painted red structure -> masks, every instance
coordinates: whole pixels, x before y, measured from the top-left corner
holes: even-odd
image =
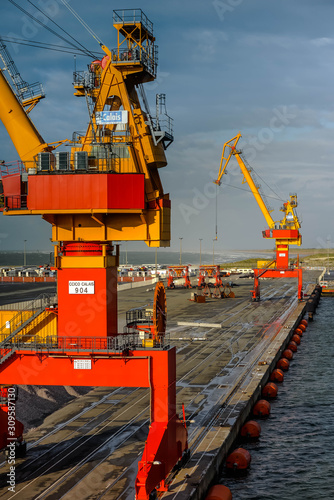
[[[168,282],[167,287],[170,288],[175,288],[175,285],[174,280],[177,279],[184,279],[184,284],[182,285],[186,288],[192,288],[192,287],[189,276],[189,266],[177,265],[179,266],[169,266],[168,269]]]
[[[92,336],[92,330],[98,332],[99,337],[115,336],[118,332],[117,321],[117,266],[95,267],[93,262],[90,267],[80,268],[76,266],[58,268],[58,336]],[[61,249],[63,258],[73,259],[85,257],[87,262],[103,258],[103,251],[108,256],[110,246],[103,246],[97,243],[90,243],[82,242],[78,243],[70,242],[64,242]]]
[[[80,352],[80,346],[89,347],[89,339],[72,338],[70,342],[61,338],[53,348],[40,347],[39,352],[18,346],[9,358],[0,367],[1,380],[4,385],[10,380],[10,384],[96,386],[131,387],[151,387],[151,424],[142,459],[139,463],[139,467],[136,483],[136,499],[145,500],[153,490],[166,491],[166,471],[170,471],[187,449],[187,430],[184,422],[176,413],[176,348],[165,350],[131,350],[119,352],[108,349],[106,339],[90,338],[91,350],[95,345],[95,352]]]
[[[222,282],[220,272],[220,266],[218,265],[201,265],[199,266],[198,287],[204,287],[206,284],[206,278],[214,278],[214,286],[218,287],[222,286]]]
[[[144,174],[119,174],[115,173],[111,174],[77,174],[75,175],[30,175],[28,178],[28,206],[30,210],[49,210],[86,209],[90,210],[94,206],[94,210],[101,209],[134,209],[141,210],[145,208],[144,191]]]

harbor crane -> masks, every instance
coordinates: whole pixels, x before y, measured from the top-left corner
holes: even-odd
[[[274,221],[271,215],[271,211],[265,202],[261,193],[252,176],[252,169],[247,167],[242,157],[242,153],[237,147],[238,142],[241,137],[240,131],[236,136],[224,143],[217,180],[213,181],[218,185],[221,185],[223,175],[226,174],[226,169],[233,155],[236,159],[244,177],[243,182],[247,183],[261,210],[269,227],[261,233],[265,239],[271,239],[275,241],[275,246],[276,258],[264,268],[258,268],[254,269],[254,290],[251,291],[253,301],[258,301],[260,298],[260,293],[259,278],[293,277],[298,279],[298,299],[301,300],[303,296],[302,291],[302,268],[291,266],[289,262],[289,245],[295,245],[300,246],[302,242],[302,238],[299,230],[301,225],[295,210],[297,206],[297,194],[290,195],[289,201],[284,203],[280,209],[284,215],[282,219],[278,221]]]
[[[20,326],[17,322],[2,326],[0,341],[0,385],[26,385],[25,370],[32,372],[29,381],[32,385],[51,385],[149,387],[151,391],[151,424],[135,483],[136,499],[145,500],[154,492],[167,490],[169,473],[188,453],[186,421],[176,413],[176,351],[164,339],[164,295],[163,286],[158,289],[153,315],[147,326],[149,341],[142,342],[140,334],[119,334],[117,319],[117,267],[119,263],[119,241],[143,241],[150,247],[165,247],[170,245],[170,200],[161,183],[159,169],[167,165],[165,151],[173,140],[172,120],[166,113],[164,94],[159,94],[156,101],[157,117],[151,116],[144,90],[144,84],[155,80],[157,73],[157,51],[152,23],[140,9],[123,9],[113,11],[113,25],[117,32],[117,47],[112,50],[100,41],[103,57],[90,62],[87,71],[74,71],[74,94],[87,104],[89,119],[86,133],[74,132],[72,138],[46,143],[32,122],[23,103],[0,70],[0,117],[21,159],[17,164],[2,170],[3,197],[1,210],[5,216],[39,215],[52,226],[52,238],[55,248],[55,266],[58,282],[58,302],[56,306],[36,313]],[[30,368],[35,362],[40,368],[33,372]]]

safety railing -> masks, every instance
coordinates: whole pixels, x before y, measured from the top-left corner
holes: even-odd
[[[7,177],[5,176],[16,174],[20,174],[25,170],[23,165],[21,161],[9,162],[1,161],[0,164],[0,178]]]
[[[24,326],[29,324],[33,320],[36,315],[41,313],[46,307],[50,307],[54,305],[57,300],[57,296],[51,296],[47,294],[41,294],[38,298],[31,301],[21,310],[16,313],[13,318],[0,327],[0,347],[2,347],[2,343],[6,341],[10,342],[11,338],[17,334]]]
[[[38,82],[36,82],[32,84],[26,84],[26,82],[22,82],[22,84],[18,87],[18,91],[19,97],[22,102],[26,101],[30,99],[41,98],[45,97],[45,93],[42,84]]]
[[[160,136],[163,141],[170,141],[172,142],[174,138],[173,133],[173,119],[166,114],[164,114],[159,117],[158,121],[155,117],[151,117],[152,125],[152,133],[156,138],[158,143]]]
[[[76,86],[81,86],[87,89],[92,89],[97,86],[97,85],[100,81],[101,80],[96,80],[96,76],[94,72],[83,70],[79,70],[81,71],[77,71],[73,72],[73,84]]]
[[[9,209],[13,210],[22,209],[27,209],[27,195],[13,195],[9,196],[4,196],[3,199],[3,205],[4,209]]]
[[[153,324],[153,303],[148,310],[148,306],[145,306],[131,309],[126,312],[126,324],[129,325],[133,325],[138,323],[142,323]]]
[[[58,353],[80,353],[87,352],[93,354],[99,352],[111,353],[118,352],[123,352],[127,350],[134,350],[143,349],[142,336],[138,333],[133,333],[129,334],[123,334],[112,337],[59,337],[55,335],[45,336],[47,337],[35,336],[30,337],[29,341],[25,341],[17,337],[10,338],[0,334],[0,348],[5,351],[11,350],[13,352],[19,350],[27,350],[35,352]],[[169,347],[170,343],[169,334],[159,338],[155,343],[154,349],[165,349]]]
[[[141,9],[124,9],[120,10],[113,10],[113,24],[132,25],[141,23],[142,27],[146,29],[149,34],[153,35],[153,24],[146,16]]]
[[[130,49],[126,48],[118,48],[112,50],[112,63],[118,65],[124,63],[140,63],[146,70],[149,73],[153,76],[156,76],[157,71],[158,57],[158,47],[155,45],[151,47],[147,47],[147,50],[140,46],[136,46]]]

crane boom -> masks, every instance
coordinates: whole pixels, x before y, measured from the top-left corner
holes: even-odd
[[[244,178],[251,190],[251,191],[261,210],[269,227],[269,230],[265,231],[263,235],[266,238],[274,238],[272,231],[281,230],[285,231],[290,230],[297,231],[299,235],[292,236],[290,233],[285,239],[285,243],[299,245],[301,244],[301,236],[299,233],[300,223],[298,218],[294,211],[297,206],[297,195],[290,195],[290,200],[284,203],[280,210],[284,213],[284,218],[279,221],[274,221],[268,208],[252,176],[251,169],[246,166],[240,152],[236,147],[238,142],[241,137],[240,131],[235,137],[225,143],[223,147],[222,155],[217,179],[215,183],[221,186],[221,180],[226,171],[227,166],[232,156],[235,156]]]
[[[37,130],[27,113],[13,91],[2,71],[0,69],[0,119],[5,126],[10,137],[20,157],[21,161],[25,164],[26,168],[33,167],[34,158],[39,152],[46,151],[50,151],[52,148],[46,144],[39,132]]]
[[[0,57],[3,62],[4,66],[8,73],[12,82],[12,87],[16,96],[28,113],[30,112],[39,101],[45,97],[42,85],[38,83],[29,84],[23,80],[12,58],[2,37],[0,35]]]
[[[228,141],[224,144],[222,154],[218,176],[215,182],[216,184],[220,185],[221,183],[222,176],[226,173],[226,169],[232,156],[236,157],[238,164],[244,176],[244,180],[249,186],[264,216],[269,227],[271,228],[275,226],[275,223],[271,216],[270,211],[267,206],[260,193],[259,190],[254,181],[251,174],[251,170],[247,168],[245,164],[236,148],[238,142],[241,137],[240,131],[235,137]],[[228,154],[225,152],[228,151]]]

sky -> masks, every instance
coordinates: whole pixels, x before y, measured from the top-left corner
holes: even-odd
[[[93,3],[71,0],[69,4],[109,48],[116,47],[116,31],[112,25],[112,9],[141,8],[153,23],[159,54],[158,76],[155,82],[145,84],[147,97],[153,109],[156,93],[166,93],[168,114],[174,119],[174,142],[166,151],[168,165],[160,173],[165,192],[169,192],[172,200],[172,234],[171,249],[178,251],[181,237],[183,250],[198,251],[202,239],[202,251],[234,249],[272,249],[272,242],[263,240],[262,232],[266,227],[265,220],[255,200],[246,185],[235,159],[231,160],[227,174],[218,190],[213,182],[217,177],[223,145],[240,131],[242,135],[239,144],[247,161],[261,179],[261,185],[274,212],[273,219],[280,220],[282,213],[278,210],[292,192],[298,195],[298,215],[302,223],[303,248],[325,248],[334,246],[333,210],[334,108],[333,86],[334,76],[334,3],[330,0],[217,0],[167,1],[145,0],[141,2],[97,0]],[[24,80],[43,83],[46,96],[31,113],[31,118],[47,143],[71,137],[73,132],[86,130],[88,118],[85,102],[73,96],[72,77],[74,65],[73,55],[14,44],[6,44]],[[51,227],[39,217],[7,217],[0,215],[0,250],[22,249],[24,239],[28,250],[50,250]],[[16,4],[46,23],[48,27],[60,32],[36,7],[46,12],[51,19],[92,51],[99,51],[97,42],[60,0],[15,0]],[[11,0],[1,0],[0,34],[55,44],[62,43],[59,39],[17,8]],[[19,159],[4,126],[0,124],[0,158],[7,161]],[[76,62],[77,69],[85,69],[91,58],[77,55]],[[142,250],[146,248],[144,243],[131,243],[128,248]]]

